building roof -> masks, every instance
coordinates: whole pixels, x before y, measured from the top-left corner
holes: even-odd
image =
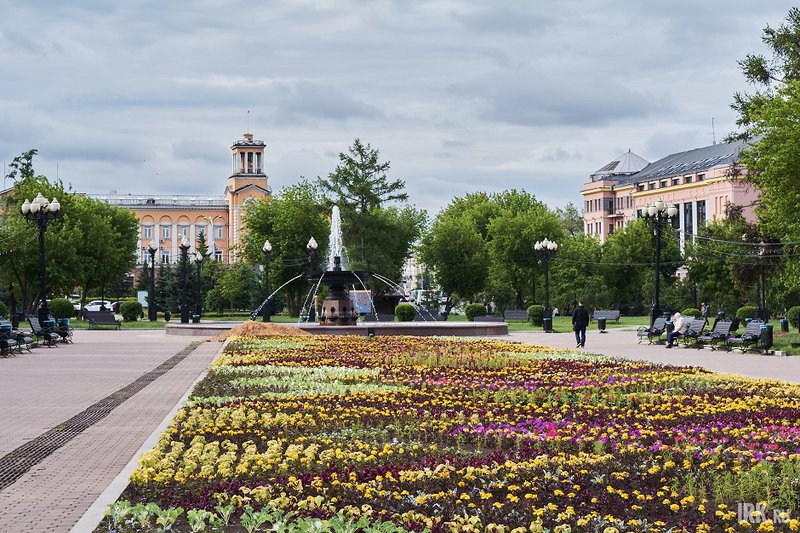
[[[616,158],[590,175],[591,181],[599,181],[611,177],[629,175],[639,172],[646,167],[649,163],[648,161],[634,153],[629,149],[627,152]]]
[[[91,194],[86,196],[104,201],[112,205],[130,208],[145,209],[164,209],[183,208],[206,209],[227,209],[228,203],[226,196],[222,195],[201,196],[197,195],[135,195],[131,194],[121,195],[113,194]]]
[[[740,151],[747,146],[747,141],[737,141],[730,143],[722,143],[672,154],[650,164],[640,171],[632,175],[625,176],[616,181],[620,184],[633,184],[665,177],[679,176],[683,174],[702,172],[717,167],[730,165],[737,161]]]

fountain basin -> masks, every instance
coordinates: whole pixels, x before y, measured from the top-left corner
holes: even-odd
[[[395,336],[399,335],[422,336],[495,336],[508,334],[508,324],[504,322],[371,322],[352,325],[327,326],[314,323],[290,323],[285,325],[297,327],[309,333],[317,335],[328,335]],[[240,324],[228,322],[209,322],[196,324],[167,324],[164,332],[168,335],[206,336],[213,336],[231,329]]]

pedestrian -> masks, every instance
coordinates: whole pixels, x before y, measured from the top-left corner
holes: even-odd
[[[701,310],[701,315],[702,317],[707,319],[708,317],[709,311],[709,307],[707,303],[703,302],[702,301],[700,312]]]
[[[666,348],[672,348],[673,344],[673,340],[682,336],[682,328],[684,327],[683,318],[680,312],[676,312],[672,318],[673,329],[667,333],[667,341]]]
[[[586,330],[590,320],[589,313],[580,301],[575,303],[575,308],[572,315],[572,323],[577,345],[577,347],[583,348],[585,346],[586,334]]]
[[[554,307],[552,315],[554,316],[554,317],[559,315],[559,311],[558,307]]]

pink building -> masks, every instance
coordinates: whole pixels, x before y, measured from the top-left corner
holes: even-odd
[[[642,208],[659,199],[677,206],[679,215],[672,225],[681,231],[681,240],[698,233],[698,229],[713,219],[724,217],[727,204],[744,205],[744,217],[754,222],[753,206],[759,193],[743,179],[745,169],[737,164],[739,152],[744,146],[744,142],[738,141],[733,143],[718,144],[673,154],[651,163],[629,151],[592,174],[581,190],[584,201],[584,229],[587,235],[595,235],[602,243],[609,234],[642,216]]]

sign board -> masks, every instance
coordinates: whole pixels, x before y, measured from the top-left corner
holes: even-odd
[[[373,312],[372,305],[372,293],[368,290],[351,290],[349,292],[351,300],[356,311],[360,314],[367,314]]]
[[[138,292],[137,290],[137,299],[140,304],[146,309],[148,308],[147,298],[148,296],[148,291],[143,291],[139,290]]]

